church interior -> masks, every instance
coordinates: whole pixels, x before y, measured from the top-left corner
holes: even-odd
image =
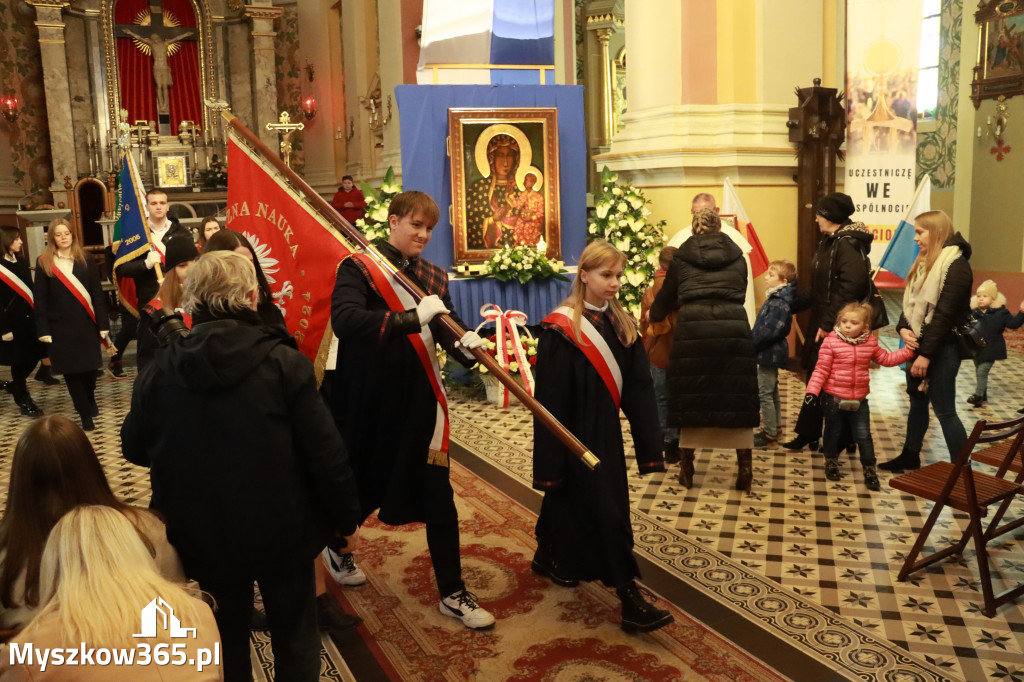
[[[486,26],[491,49],[479,52],[478,6],[437,0],[0,0],[0,224],[18,227],[34,262],[53,218],[68,217],[84,249],[101,261],[114,236],[120,167],[130,157],[145,188],[165,187],[172,217],[195,231],[209,214],[231,218],[228,112],[326,201],[351,177],[367,198],[363,223],[383,225],[382,201],[403,189],[422,189],[435,197],[442,215],[426,256],[448,271],[454,303],[470,327],[486,322],[483,305],[524,312],[531,329],[569,292],[567,281],[478,278],[494,250],[532,243],[571,279],[581,250],[615,209],[639,224],[651,265],[628,271],[629,311],[639,318],[639,294],[649,286],[661,244],[690,225],[693,197],[707,192],[769,261],[788,260],[810,273],[818,236],[813,203],[831,191],[852,194],[861,221],[888,241],[926,185],[932,210],[943,210],[970,245],[974,287],[993,279],[1015,313],[1024,293],[1024,0],[548,0],[539,3],[487,0],[487,16],[528,14],[536,33],[515,35],[531,47],[513,57],[496,59],[499,29]],[[534,416],[518,399],[489,401],[476,373],[448,370],[452,465],[466,581],[498,620],[494,630],[474,632],[438,614],[423,525],[389,527],[373,518],[362,529],[356,560],[369,579],[360,587],[327,586],[342,607],[364,621],[344,637],[323,636],[321,680],[1024,680],[1024,596],[987,611],[975,546],[906,576],[900,571],[935,503],[889,485],[898,474],[880,471],[881,491],[866,491],[856,454],[842,454],[843,481],[828,480],[820,452],[755,448],[751,491],[733,490],[735,456],[728,450],[701,448],[692,487],[680,486],[678,465],[641,476],[623,417],[634,547],[645,593],[676,616],[672,626],[635,636],[618,629],[616,595],[598,583],[562,588],[530,573],[541,493],[531,487]],[[149,472],[122,459],[119,434],[137,372],[129,349],[123,381],[106,374],[98,380],[97,397],[104,409],[90,435],[115,494],[133,504],[149,504]],[[957,379],[957,411],[965,426],[1016,419],[1024,403],[1024,330],[1005,332],[1008,359],[995,364],[985,404],[973,406],[974,366],[965,359]],[[871,427],[879,462],[901,453],[908,407],[906,375],[894,367],[871,371]],[[503,133],[515,148],[518,222],[509,227],[497,213],[477,226],[476,184],[506,173],[483,146]],[[998,592],[1024,582],[1024,529],[1016,528],[987,542],[993,582]],[[788,440],[805,394],[798,352],[805,339],[793,324],[790,367],[779,372],[783,432]],[[894,58],[917,90],[865,96],[866,82],[890,78],[879,44],[900,33],[914,36]],[[28,422],[6,401],[0,409],[0,497],[6,503],[13,448]],[[969,513],[945,508],[924,547],[931,552],[966,539]],[[268,633],[251,633],[255,679],[275,679]],[[34,398],[47,414],[74,412],[62,386],[33,386]],[[1021,457],[1013,471],[975,463],[976,470],[1013,479],[1020,493],[1004,511],[1007,520],[1024,516]],[[903,279],[884,273],[878,281],[891,323],[901,318]],[[906,166],[899,195],[880,200],[877,183],[863,181],[874,165],[895,175]],[[921,457],[928,463],[946,459],[940,424],[932,419]],[[853,31],[878,25],[860,65]],[[892,350],[902,343],[892,324],[878,331],[879,343]],[[914,22],[892,21],[890,5],[913,5]]]

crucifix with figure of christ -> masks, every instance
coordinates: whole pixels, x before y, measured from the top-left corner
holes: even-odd
[[[148,26],[140,24],[116,24],[116,37],[132,37],[141,50],[147,47],[153,59],[153,78],[156,90],[157,109],[160,120],[159,124],[160,134],[172,134],[170,127],[170,111],[168,91],[173,84],[168,58],[181,40],[196,40],[196,29],[165,25],[162,2],[151,2],[149,8],[150,22]]]

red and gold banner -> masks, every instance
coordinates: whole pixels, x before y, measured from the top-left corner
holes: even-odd
[[[251,242],[270,285],[276,303],[284,315],[288,330],[295,338],[302,353],[315,362],[330,322],[331,300],[338,263],[354,249],[287,182],[267,160],[232,129],[230,129],[228,153],[229,181],[226,223],[228,228],[243,233]]]

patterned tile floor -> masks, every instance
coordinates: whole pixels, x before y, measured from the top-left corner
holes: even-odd
[[[630,486],[638,551],[669,565],[686,579],[695,580],[771,631],[794,638],[850,676],[868,679],[1024,680],[1024,601],[1002,607],[992,620],[980,613],[981,598],[973,551],[915,574],[902,584],[894,579],[931,507],[892,489],[882,471],[882,491],[873,493],[865,489],[857,456],[843,456],[843,481],[826,481],[821,455],[772,449],[755,451],[755,482],[749,496],[731,489],[736,467],[733,452],[705,450],[698,453],[695,486],[688,490],[677,484],[678,469],[641,478],[631,464]],[[529,485],[532,419],[521,405],[504,411],[456,397],[453,410],[452,438]],[[990,405],[973,411],[963,400],[974,388],[973,364],[965,362],[958,380],[959,412],[969,431],[977,419],[1011,419],[1024,403],[1024,356],[1014,351],[1010,360],[996,364],[989,381]],[[898,455],[905,430],[907,402],[901,370],[879,369],[872,374],[872,431],[879,461]],[[993,566],[1008,587],[1024,579],[1024,528],[993,545]],[[780,379],[785,425],[792,424],[804,392],[798,376],[785,372]],[[964,521],[945,511],[930,538],[928,549],[957,541]],[[926,461],[944,459],[941,434],[934,417],[925,443]],[[1024,514],[1024,502],[1016,502],[1010,514]],[[774,592],[768,602],[747,598]]]

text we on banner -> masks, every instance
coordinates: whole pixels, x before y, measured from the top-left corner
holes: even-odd
[[[314,361],[319,353],[325,353],[324,335],[330,325],[331,300],[338,263],[353,249],[263,157],[233,130],[229,129],[228,165],[230,169],[226,223],[228,228],[244,234],[256,252],[277,304],[283,313],[288,330],[295,338],[302,353]]]
[[[876,267],[895,230],[913,200],[916,186],[916,138],[918,64],[922,15],[922,0],[847,0],[847,144],[844,191],[852,198],[856,208],[854,218],[865,223],[875,233],[870,259]]]

